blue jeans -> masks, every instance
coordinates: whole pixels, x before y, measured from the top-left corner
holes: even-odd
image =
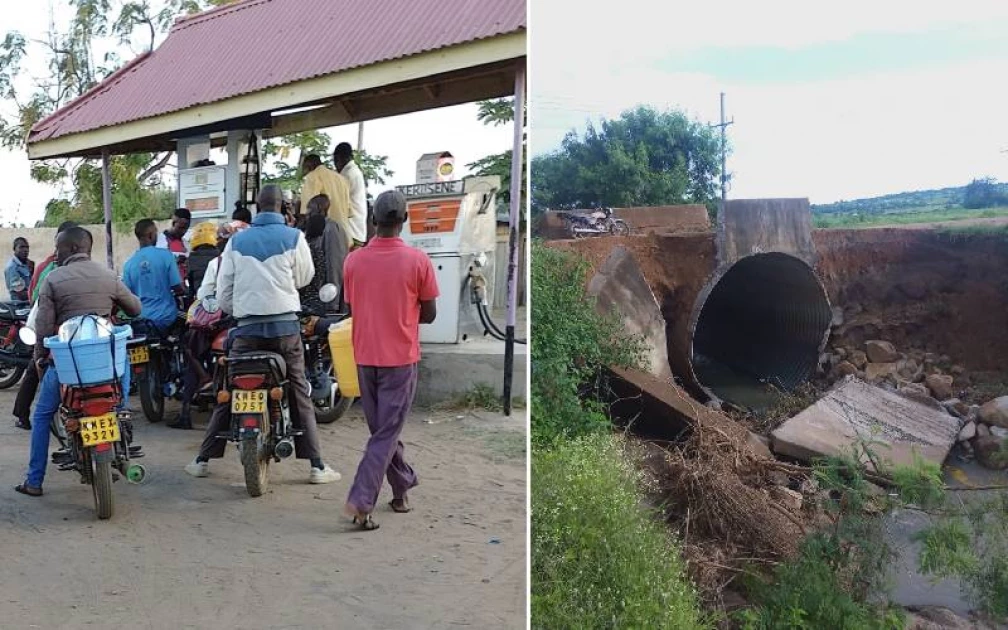
[[[28,470],[25,483],[29,486],[38,488],[42,486],[49,457],[50,423],[54,415],[58,412],[61,401],[61,385],[55,368],[50,366],[40,380],[36,404],[32,419],[30,454]],[[123,392],[123,399],[118,409],[123,409],[127,402],[131,379],[129,363],[120,381]],[[28,369],[34,369],[33,365]]]

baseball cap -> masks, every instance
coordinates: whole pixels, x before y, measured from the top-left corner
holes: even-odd
[[[406,218],[406,200],[404,195],[395,189],[381,193],[375,200],[373,206],[373,213],[375,224],[388,224],[396,222],[404,222]]]

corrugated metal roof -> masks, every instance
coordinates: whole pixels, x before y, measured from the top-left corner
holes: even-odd
[[[522,30],[526,27],[526,0],[263,0],[246,0],[177,21],[163,43],[154,52],[140,56],[82,96],[33,126],[30,143],[156,116],[265,89]]]

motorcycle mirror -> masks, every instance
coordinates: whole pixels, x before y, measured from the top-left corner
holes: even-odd
[[[332,302],[337,298],[338,290],[335,285],[331,283],[328,283],[319,288],[319,299],[324,303],[328,303]]]
[[[21,341],[25,344],[29,346],[34,346],[37,340],[37,337],[33,330],[27,327],[22,327],[19,331],[18,335]]]

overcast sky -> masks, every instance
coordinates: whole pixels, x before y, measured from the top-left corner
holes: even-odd
[[[918,189],[963,185],[973,177],[992,176],[1008,182],[1008,36],[1008,1],[959,0],[955,2],[851,0],[841,3],[727,0],[717,3],[658,3],[640,0],[618,2],[542,0],[531,3],[531,139],[533,156],[556,149],[567,130],[584,128],[586,120],[613,117],[636,104],[681,108],[704,122],[717,122],[720,91],[727,92],[727,115],[736,121],[728,130],[734,150],[728,165],[735,178],[730,197],[805,196],[818,203]]]
[[[510,148],[513,136],[511,126],[487,127],[476,121],[477,105],[469,104],[365,123],[364,146],[369,153],[388,156],[388,166],[395,172],[384,187],[415,183],[415,162],[423,153],[446,150],[454,153],[458,175],[466,174],[465,165],[492,153],[498,153]],[[24,152],[12,152],[0,148],[0,181],[4,194],[0,196],[0,224],[23,223],[30,226],[43,217],[46,201],[62,193],[58,187],[40,185],[32,181],[29,175],[29,163]],[[17,12],[5,12],[0,29],[0,39],[9,30],[20,30],[28,39],[44,37],[49,19],[48,2],[36,0],[26,4],[30,8]],[[357,124],[324,130],[332,136],[334,142],[347,141],[353,145],[357,144]],[[38,55],[38,47],[31,49],[31,59],[26,65],[26,69],[37,76],[44,75],[46,57]],[[65,1],[53,2],[58,16],[65,13]],[[0,103],[0,112],[10,113],[9,104]],[[123,54],[124,60],[132,57],[128,52]],[[378,187],[373,193],[380,192],[383,187]]]

